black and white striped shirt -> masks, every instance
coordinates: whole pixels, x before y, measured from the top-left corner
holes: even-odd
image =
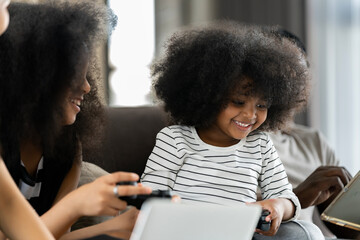
[[[157,134],[156,144],[147,162],[145,170],[141,178],[142,183],[155,189],[169,189],[182,198],[182,202],[206,202],[227,205],[248,202],[255,202],[257,198],[257,188],[260,187],[263,199],[278,198],[288,198],[296,205],[296,218],[301,207],[298,199],[292,191],[292,187],[289,183],[284,168],[270,139],[266,133],[252,133],[235,145],[228,147],[218,147],[207,144],[202,141],[193,127],[174,125],[163,129]]]
[[[34,198],[38,198],[40,196],[42,181],[43,160],[43,156],[38,164],[37,172],[35,178],[32,177],[28,174],[26,169],[22,161],[21,162],[21,177],[19,181],[19,186],[20,190],[24,196],[27,200],[30,200]]]

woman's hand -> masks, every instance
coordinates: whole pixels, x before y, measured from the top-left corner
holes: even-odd
[[[127,207],[127,203],[118,198],[120,196],[128,196],[140,194],[150,194],[152,190],[148,187],[144,187],[140,183],[135,186],[129,185],[125,185],[117,186],[116,183],[124,181],[133,181],[137,182],[139,178],[138,174],[123,172],[116,172],[114,173],[100,177],[93,182],[84,185],[69,194],[68,198],[72,199],[72,204],[75,205],[78,212],[78,216],[95,216],[104,215],[113,216],[117,215],[119,211],[123,210]]]
[[[295,208],[293,204],[290,200],[281,198],[277,198],[279,199],[268,199],[260,201],[253,203],[247,203],[250,204],[257,204],[261,206],[263,210],[267,210],[271,213],[264,220],[268,222],[271,221],[270,229],[267,231],[263,231],[259,229],[257,229],[254,231],[260,234],[268,236],[272,236],[275,235],[278,230],[283,219],[287,219],[291,218],[288,216],[293,216],[294,214],[294,208]]]
[[[123,239],[129,239],[134,227],[136,221],[138,216],[139,210],[134,207],[131,207],[123,213],[109,220],[102,223],[105,226],[107,230],[105,233],[111,236]]]
[[[127,207],[127,203],[118,198],[121,196],[125,196],[139,194],[150,194],[152,190],[148,187],[143,187],[140,183],[136,186],[127,185],[119,186],[115,185],[119,182],[126,181],[138,181],[139,177],[137,174],[124,172],[117,172],[100,177],[91,183],[89,183],[84,185],[66,195],[41,217],[55,237],[57,238],[63,235],[77,219],[83,216],[114,216]]]
[[[62,240],[71,240],[84,239],[104,234],[121,239],[129,239],[131,235],[133,229],[138,216],[139,211],[135,207],[131,207],[121,214],[101,223],[84,228],[76,230],[66,234],[59,239]]]

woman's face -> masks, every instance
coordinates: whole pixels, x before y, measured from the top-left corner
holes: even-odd
[[[0,0],[0,35],[4,33],[8,26],[9,22],[9,13],[7,9],[8,5],[10,4],[10,0]]]
[[[76,78],[77,86],[68,90],[65,98],[64,103],[63,110],[64,108],[64,114],[63,125],[72,125],[76,120],[76,116],[81,110],[81,104],[84,98],[84,95],[90,92],[91,88],[89,83],[86,77],[88,69],[88,53],[83,53],[78,64]]]

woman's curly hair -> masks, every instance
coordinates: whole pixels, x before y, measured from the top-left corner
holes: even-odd
[[[56,158],[60,164],[67,163],[71,164],[77,151],[78,141],[82,143],[83,150],[90,150],[97,144],[103,123],[103,108],[98,96],[96,87],[100,75],[97,69],[95,57],[95,49],[107,38],[117,21],[116,16],[108,9],[88,2],[75,4],[52,2],[41,4],[13,3],[8,7],[11,19],[8,29],[0,38],[0,143],[4,159],[13,175],[19,165],[19,141],[25,139],[31,139],[35,133],[41,140],[45,157]],[[62,127],[64,112],[62,108],[66,91],[80,84],[80,79],[75,76],[78,72],[78,64],[85,51],[90,55],[87,79],[91,87],[90,93],[86,94],[82,103],[81,110],[74,125]]]
[[[201,128],[210,126],[216,119],[218,115],[230,101],[230,96],[246,77],[253,80],[253,88],[254,94],[259,94],[269,101],[270,105],[266,121],[260,126],[258,130],[274,130],[279,129],[289,120],[293,110],[299,109],[306,104],[308,97],[309,70],[306,64],[306,58],[302,51],[292,42],[275,34],[271,29],[253,25],[244,25],[230,21],[219,21],[206,26],[194,27],[177,32],[168,40],[164,57],[151,65],[151,72],[153,79],[153,86],[156,96],[163,102],[165,110],[169,113],[173,124],[187,125]]]

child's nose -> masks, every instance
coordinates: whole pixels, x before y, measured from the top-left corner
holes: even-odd
[[[246,104],[243,110],[243,114],[246,118],[250,119],[254,119],[256,116],[256,106],[252,104]]]
[[[82,89],[84,93],[85,94],[89,93],[91,89],[91,87],[87,79],[86,78],[83,84]]]

